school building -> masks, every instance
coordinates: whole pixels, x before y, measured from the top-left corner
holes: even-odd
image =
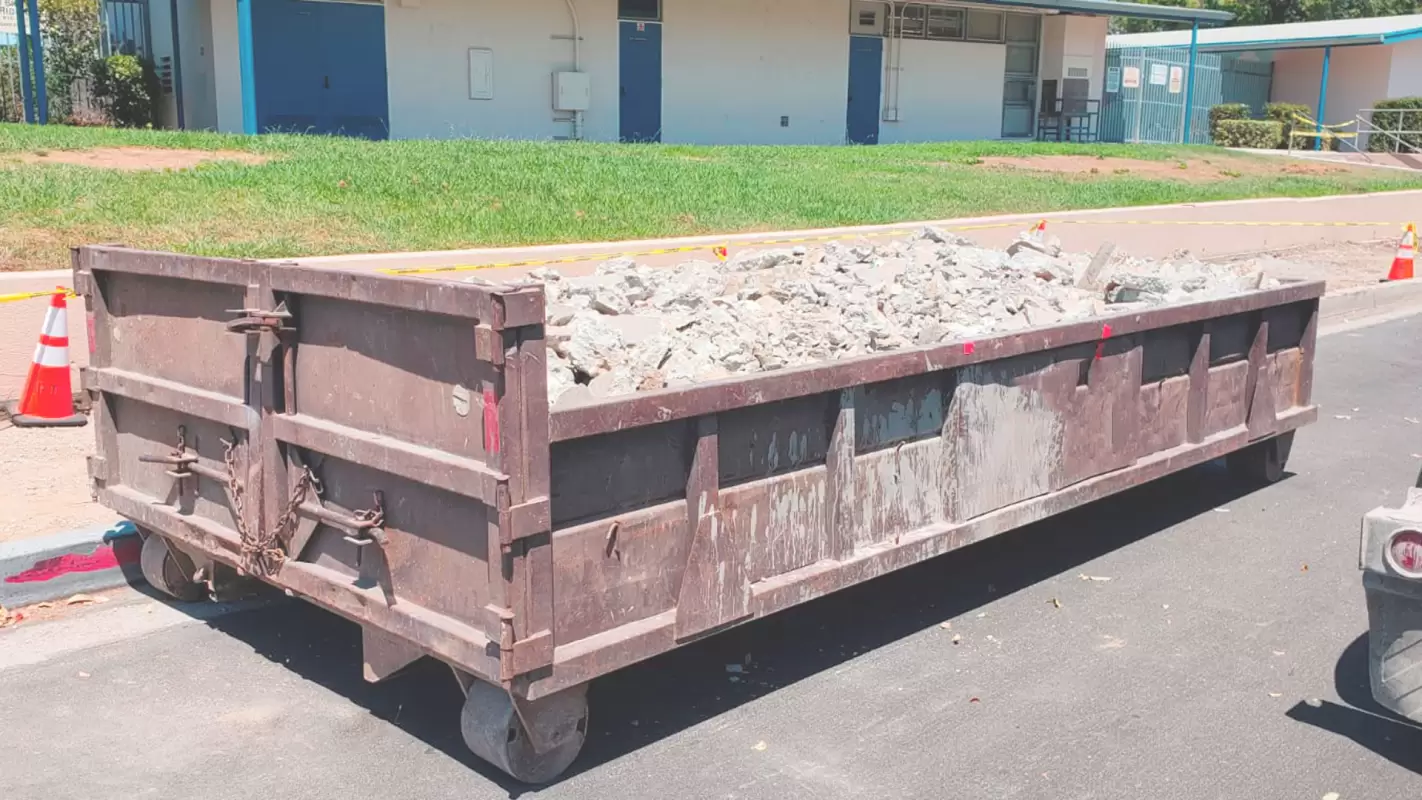
[[[1144,17],[1197,26],[1223,23],[1229,13],[1105,0],[991,0],[973,3],[797,0],[392,0],[381,3],[320,0],[153,0],[149,8],[154,62],[174,65],[165,121],[170,126],[233,132],[301,131],[383,138],[510,138],[722,144],[833,144],[1034,137],[1048,118],[1102,96],[1108,19],[1112,16]]]

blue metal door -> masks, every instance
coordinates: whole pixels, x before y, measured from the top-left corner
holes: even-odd
[[[321,43],[324,59],[325,96],[323,125],[329,133],[373,139],[388,139],[388,98],[383,4],[365,3],[318,2],[311,4],[323,6]]]
[[[881,88],[881,74],[883,67],[883,41],[881,37],[850,36],[850,45],[847,109],[846,140],[852,144],[877,144],[879,135]]]
[[[383,5],[295,0],[253,0],[253,44],[258,130],[262,132],[287,132],[355,136],[380,140],[388,136],[388,109]]]
[[[620,97],[619,101],[620,139],[625,142],[657,142],[661,140],[662,34],[661,23],[620,21]]]

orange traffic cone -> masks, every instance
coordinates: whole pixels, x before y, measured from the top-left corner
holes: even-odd
[[[19,427],[77,427],[87,424],[87,417],[74,411],[68,350],[66,289],[60,288],[52,296],[29,373],[20,400],[9,408],[13,424]]]
[[[1412,224],[1408,224],[1399,244],[1397,253],[1392,264],[1386,280],[1391,281],[1412,279],[1414,275],[1414,259],[1417,242],[1416,230]]]
[[[1046,235],[1046,220],[1042,218],[1027,234],[1027,238],[1038,243],[1044,243]]]

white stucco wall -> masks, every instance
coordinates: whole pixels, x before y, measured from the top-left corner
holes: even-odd
[[[181,59],[185,123],[188,129],[217,129],[218,119],[214,79],[213,32],[210,3],[224,0],[193,0],[179,3],[179,46]]]
[[[1370,108],[1378,100],[1390,96],[1389,78],[1392,71],[1392,47],[1385,46],[1335,47],[1331,56],[1323,122],[1329,124],[1339,123],[1354,119],[1361,109]],[[1278,50],[1274,55],[1274,75],[1270,98],[1272,102],[1298,103],[1308,107],[1311,115],[1316,117],[1324,51],[1320,49]]]
[[[1391,66],[1388,83],[1387,98],[1392,99],[1405,97],[1422,96],[1422,40],[1414,40],[1391,46]]]
[[[391,133],[392,138],[432,137],[529,138],[542,139],[571,136],[572,128],[567,115],[553,112],[552,73],[572,69],[572,25],[565,0],[430,0],[404,5],[400,0],[389,0],[386,5],[387,68]],[[618,133],[618,34],[615,0],[575,0],[581,28],[580,68],[591,75],[591,107],[584,115],[584,138],[595,140],[616,140]],[[494,53],[494,98],[471,101],[469,96],[468,49],[489,47]]]
[[[1001,135],[1003,82],[1005,63],[1005,46],[998,44],[904,40],[902,44],[897,102],[898,122],[880,122],[880,143],[897,143],[960,139],[997,139]]]
[[[701,0],[663,0],[663,142],[715,144],[840,144],[845,136],[849,48],[849,0],[719,0],[713,4]],[[789,116],[789,127],[780,127],[781,116]]]
[[[177,85],[180,69],[184,124],[190,130],[216,129],[217,114],[214,94],[210,0],[192,0],[178,3],[178,56],[174,77],[174,92],[162,95],[160,106],[160,120],[164,127],[177,128]],[[165,0],[150,3],[150,27],[155,64],[164,58],[173,56],[173,35],[170,3]]]
[[[848,71],[850,0],[664,0],[662,140],[671,143],[841,143],[844,136]],[[392,138],[561,138],[573,134],[569,114],[552,110],[552,73],[573,68],[572,25],[565,0],[385,0],[389,113]],[[1000,44],[904,40],[898,65],[897,104],[899,122],[881,122],[882,143],[996,137],[1001,133],[1005,47]],[[619,127],[619,42],[616,0],[575,0],[581,25],[580,68],[591,77],[591,106],[584,116],[583,136],[591,140],[616,141]],[[235,0],[196,0],[200,6],[210,3],[208,39],[187,38],[206,53],[185,61],[185,96],[205,85],[210,94],[208,123],[222,131],[241,131]],[[1044,17],[1041,75],[1059,77],[1076,56],[1090,61],[1093,96],[1099,97],[1103,80],[1106,18]],[[494,61],[493,99],[469,99],[469,49],[490,48]],[[188,102],[189,127],[204,125],[203,102]],[[211,67],[204,78],[191,66],[205,60]]]
[[[1041,58],[1038,77],[1045,80],[1056,80],[1058,96],[1062,91],[1061,82],[1067,74],[1067,67],[1087,67],[1090,76],[1089,97],[1095,99],[1102,98],[1105,67],[1105,43],[1110,18],[1067,15],[1056,15],[1043,18]]]
[[[220,132],[239,133],[243,130],[242,119],[237,27],[236,0],[210,0],[210,12],[212,31],[213,86],[216,126]]]

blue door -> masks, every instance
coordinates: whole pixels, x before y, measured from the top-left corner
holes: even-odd
[[[877,144],[879,135],[881,88],[881,74],[883,67],[883,40],[879,37],[851,36],[849,65],[846,140],[852,144]]]
[[[258,130],[356,136],[380,140],[388,136],[388,107],[383,6],[369,3],[313,2],[306,0],[253,0],[253,43]]]
[[[659,142],[661,138],[662,27],[660,23],[620,21],[620,96],[619,100],[620,140],[626,142]]]

